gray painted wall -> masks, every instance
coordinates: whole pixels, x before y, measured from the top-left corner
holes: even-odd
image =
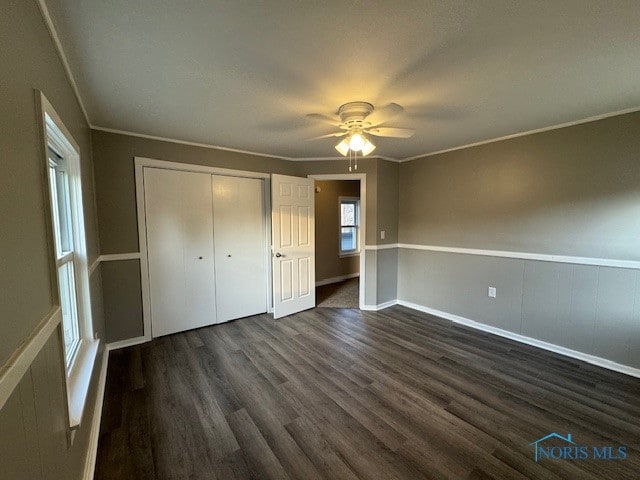
[[[399,212],[399,174],[400,166],[398,163],[381,160],[377,160],[377,181],[377,232],[375,240],[370,244],[378,245],[398,243]],[[381,239],[380,231],[385,231],[385,239]]]
[[[36,109],[35,88],[43,91],[58,113],[80,147],[83,191],[88,254],[90,261],[96,258],[99,250],[93,196],[93,174],[90,132],[66,76],[36,2],[31,0],[24,2],[11,2],[3,7],[0,23],[0,62],[2,66],[2,87],[0,91],[0,145],[3,172],[0,176],[0,249],[3,253],[0,280],[0,291],[3,297],[0,308],[0,365],[6,360],[49,310],[57,294],[51,273],[53,258],[49,251],[49,240],[48,224],[50,220],[47,186],[44,180],[46,172],[42,142],[41,123]]]
[[[126,260],[118,261],[103,262],[101,266],[102,270],[104,305],[104,313],[106,329],[106,343],[137,337],[144,335],[142,307],[140,260]]]
[[[365,250],[365,259],[364,257],[366,278],[365,285],[365,305],[377,305],[377,286],[378,282],[377,261],[377,250]]]
[[[399,272],[398,299],[470,319],[494,327],[634,367],[640,368],[640,270],[582,265],[426,251],[400,248],[398,258]],[[487,286],[497,287],[497,298],[488,298]]]
[[[377,281],[376,302],[372,305],[377,305],[396,300],[397,299],[398,263],[398,252],[396,248],[385,249],[377,250]]]
[[[640,260],[640,112],[433,156],[401,164],[399,188],[399,238],[401,243],[630,260]],[[401,248],[398,262],[398,298],[530,337],[640,368],[640,316],[639,271],[635,270],[406,249]],[[487,294],[488,285],[498,287],[497,299],[490,299]]]
[[[0,145],[3,173],[0,177],[0,249],[3,253],[0,265],[0,368],[14,351],[23,343],[57,300],[49,221],[48,187],[44,180],[46,174],[40,122],[37,112],[34,89],[39,89],[47,96],[80,147],[83,196],[89,263],[96,259],[99,252],[93,189],[93,172],[91,152],[91,133],[72,90],[36,2],[32,0],[4,2],[0,19],[0,62],[3,71],[0,92]],[[40,352],[0,413],[0,477],[14,480],[46,478],[55,479],[79,479],[88,445],[89,425],[95,399],[97,370],[94,374],[84,418],[71,448],[67,448],[62,343],[55,332]],[[96,331],[101,335],[104,331],[101,301],[102,297],[100,271],[96,270],[91,278],[90,289]]]
[[[617,259],[640,260],[640,111],[593,122],[433,156],[400,164],[400,243],[406,243],[463,247]]]

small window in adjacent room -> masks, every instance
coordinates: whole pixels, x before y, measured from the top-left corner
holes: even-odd
[[[41,94],[40,102],[42,113],[43,132],[52,228],[54,261],[58,286],[58,303],[62,317],[60,330],[63,343],[69,418],[69,425],[72,430],[79,425],[82,418],[99,343],[94,337],[91,310],[88,264],[84,221],[80,157],[80,149],[47,99]]]
[[[340,213],[340,227],[339,250],[339,255],[349,255],[359,253],[359,199],[350,197],[339,197]]]

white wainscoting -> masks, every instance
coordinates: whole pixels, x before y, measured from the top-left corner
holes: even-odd
[[[3,407],[33,362],[40,351],[61,322],[62,320],[62,312],[60,307],[54,307],[39,323],[27,339],[13,354],[0,369],[0,409]]]

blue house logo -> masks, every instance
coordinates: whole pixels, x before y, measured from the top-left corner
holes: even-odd
[[[535,461],[538,462],[541,452],[546,458],[550,458],[552,452],[548,451],[554,448],[559,449],[562,447],[545,447],[539,444],[551,439],[554,438],[560,439],[570,445],[576,445],[576,443],[572,441],[572,437],[570,433],[565,437],[555,432],[553,432],[529,444],[529,446],[535,446]],[[564,448],[563,450],[557,452],[559,456],[564,452]],[[569,446],[569,449],[573,448]]]
[[[627,457],[626,446],[597,446],[581,445],[573,441],[571,433],[569,433],[565,436],[553,432],[529,444],[535,448],[535,461],[537,462],[541,459],[581,461],[590,459],[595,460],[625,460]],[[555,440],[552,445],[545,442],[550,442]]]

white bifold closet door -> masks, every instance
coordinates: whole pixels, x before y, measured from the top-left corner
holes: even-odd
[[[145,209],[151,312],[152,336],[156,337],[265,312],[267,308],[266,258],[263,192],[262,180],[153,168],[144,168]]]
[[[263,181],[258,179],[213,175],[212,179],[216,283],[217,313],[218,321],[225,321],[266,312],[267,303],[266,250]]]
[[[155,337],[217,323],[216,310],[211,175],[207,174],[152,168],[144,168],[145,205],[152,327],[152,335]]]

